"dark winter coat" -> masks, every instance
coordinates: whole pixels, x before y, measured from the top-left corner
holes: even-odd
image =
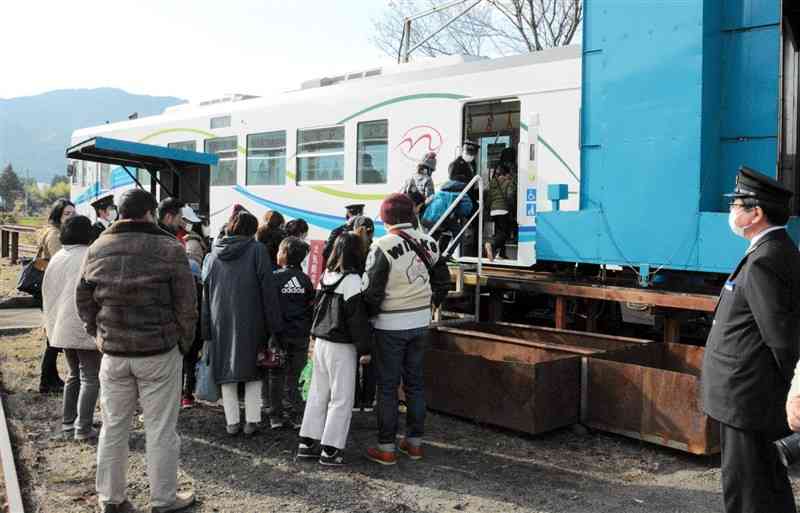
[[[333,250],[334,244],[339,235],[345,232],[349,229],[349,219],[348,222],[344,224],[339,226],[332,230],[324,246],[322,255],[324,260],[327,260],[330,256]]]
[[[259,351],[266,346],[271,333],[279,334],[282,330],[281,311],[269,256],[265,246],[251,238],[240,236],[226,236],[215,243],[203,266],[203,293],[202,326],[204,339],[209,342],[211,364],[217,384],[260,380],[262,373],[256,365],[256,358]]]
[[[274,272],[275,285],[279,293],[284,325],[283,338],[309,338],[314,305],[315,290],[310,279],[299,267],[285,267]]]
[[[266,246],[271,260],[273,270],[277,270],[277,255],[280,244],[287,236],[285,231],[279,227],[274,229],[270,229],[261,233],[257,233],[256,238],[257,240]]]
[[[106,228],[106,226],[99,220],[98,220],[93,223],[91,228],[93,240],[96,240],[103,232]]]
[[[726,283],[721,294],[705,350],[701,376],[703,410],[711,417],[735,428],[767,432],[774,436],[788,430],[785,408],[787,397],[798,356],[800,335],[800,253],[784,229],[767,233],[750,248]]]
[[[78,314],[84,323],[87,333],[97,337],[98,346],[103,353],[121,356],[148,356],[167,352],[179,344],[184,353],[190,348],[194,338],[197,315],[195,283],[184,248],[173,237],[149,222],[118,221],[108,228],[89,248],[81,268],[81,275],[76,292]]]

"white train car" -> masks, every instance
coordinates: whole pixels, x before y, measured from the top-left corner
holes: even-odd
[[[579,123],[581,70],[579,47],[568,47],[497,59],[449,57],[306,82],[301,89],[267,98],[233,97],[220,101],[170,107],[160,115],[81,129],[72,134],[72,145],[99,136],[218,154],[220,161],[207,176],[195,177],[193,186],[202,190],[196,198],[188,198],[209,219],[214,234],[227,219],[231,205],[240,203],[259,216],[267,209],[279,210],[287,219],[301,217],[310,224],[309,239],[325,239],[329,231],[343,222],[344,204],[366,203],[365,214],[377,219],[381,198],[400,189],[426,151],[436,151],[439,165],[432,178],[437,187],[447,180],[447,166],[460,152],[461,141],[467,137],[481,144],[476,166],[488,181],[489,166],[505,147],[518,147],[518,247],[510,248],[508,264],[524,266],[535,264],[536,212],[550,210],[551,204],[543,190],[559,190],[561,210],[578,210],[580,189]],[[118,192],[136,185],[125,170],[77,160],[72,183],[72,198],[81,213],[94,216],[88,203],[99,193],[111,190]],[[138,177],[143,186],[150,184],[150,176],[141,169]],[[376,222],[378,235],[384,228]]]

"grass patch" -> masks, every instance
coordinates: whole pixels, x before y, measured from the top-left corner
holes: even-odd
[[[46,225],[46,217],[42,216],[33,216],[29,217],[19,217],[17,224],[25,226],[40,227]]]

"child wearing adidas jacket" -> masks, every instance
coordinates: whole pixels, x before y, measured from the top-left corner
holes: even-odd
[[[362,301],[360,269],[363,261],[363,247],[361,238],[352,231],[339,235],[335,242],[320,283],[311,331],[315,339],[312,378],[300,433],[298,457],[306,459],[318,459],[321,465],[344,465],[343,451],[347,440],[354,401],[357,352],[366,352],[371,337],[365,305]]]
[[[270,342],[286,356],[283,367],[269,369],[269,392],[271,400],[271,409],[269,417],[271,429],[278,429],[288,425],[295,429],[300,428],[300,420],[302,401],[298,387],[299,376],[306,365],[315,293],[311,280],[302,270],[301,266],[308,252],[308,245],[299,238],[290,236],[283,240],[278,247],[276,262],[280,268],[273,273],[274,281],[279,292],[285,330],[278,339],[274,339]],[[284,398],[286,390],[288,407],[284,411]]]

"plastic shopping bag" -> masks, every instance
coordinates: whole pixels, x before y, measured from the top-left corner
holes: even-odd
[[[214,378],[213,371],[210,361],[208,349],[206,341],[203,348],[203,356],[196,365],[196,382],[195,395],[196,399],[213,403],[217,402],[220,398],[220,389]]]
[[[313,361],[310,357],[301,373],[298,384],[301,394],[303,401],[307,401],[309,392],[312,375],[313,367]]]

